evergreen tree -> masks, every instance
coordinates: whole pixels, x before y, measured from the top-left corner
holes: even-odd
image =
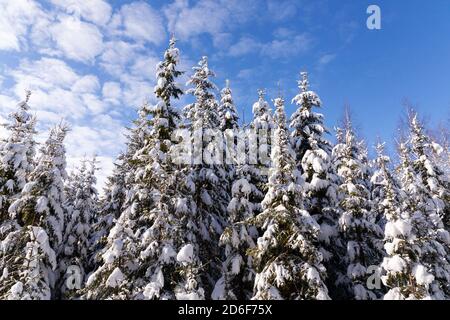
[[[18,105],[18,110],[9,115],[10,122],[4,126],[10,134],[4,140],[0,142],[0,234],[0,240],[3,234],[7,232],[11,226],[6,224],[2,226],[3,223],[10,222],[8,211],[10,205],[17,197],[26,183],[29,175],[33,169],[34,165],[35,143],[34,139],[36,119],[29,113],[30,109],[28,104],[31,92],[27,90],[25,100]]]
[[[384,215],[386,222],[384,229],[385,238],[384,239],[386,255],[381,265],[383,275],[381,280],[390,289],[384,296],[384,300],[422,299],[428,297],[427,286],[422,283],[420,278],[416,279],[415,274],[424,268],[420,261],[420,252],[421,240],[416,233],[418,227],[420,227],[420,222],[408,212],[407,207],[402,205],[401,193],[395,179],[389,169],[390,158],[384,155],[384,144],[377,144],[377,170],[373,177],[373,183],[379,186],[376,194],[379,213]]]
[[[222,89],[221,94],[221,98],[219,107],[219,111],[220,129],[222,131],[229,129],[233,130],[238,128],[238,122],[239,118],[237,112],[236,107],[234,103],[231,90],[229,84],[229,80],[226,80],[226,86]]]
[[[288,141],[283,99],[279,98],[275,100],[276,110],[276,122],[277,126],[274,136],[275,140],[272,151],[272,166],[270,170],[269,189],[263,201],[263,212],[255,218],[256,224],[263,228],[264,234],[257,240],[257,247],[252,253],[255,258],[256,275],[253,299],[328,299],[328,290],[323,281],[326,271],[322,264],[322,255],[317,247],[317,239],[320,228],[314,219],[302,207],[301,187],[299,183],[299,174],[296,168],[293,152]]]
[[[183,198],[181,190],[187,179],[182,179],[171,162],[172,135],[178,127],[180,115],[172,105],[172,99],[176,99],[183,93],[176,85],[175,80],[181,73],[176,68],[179,52],[172,37],[169,47],[165,52],[164,59],[157,67],[157,84],[154,91],[158,101],[156,105],[142,108],[139,124],[144,138],[132,157],[125,157],[125,162],[132,158],[133,178],[129,184],[123,212],[109,234],[106,248],[102,252],[103,264],[89,277],[86,298],[143,299],[172,299],[176,297],[175,291],[183,292],[187,295],[192,294],[197,289],[192,284],[191,267],[195,262],[178,261],[176,251],[181,248],[185,234],[178,231],[181,214],[192,214],[191,207],[192,203]],[[190,283],[182,288],[177,287],[182,280],[185,275]],[[186,204],[177,206],[179,201]],[[199,291],[201,297],[201,287]]]
[[[126,148],[121,165],[121,169],[124,173],[124,191],[123,210],[110,230],[103,248],[93,247],[96,251],[92,253],[96,268],[88,277],[85,287],[81,292],[83,299],[116,299],[121,300],[130,299],[134,296],[133,273],[138,269],[138,238],[135,233],[137,221],[141,215],[145,215],[145,211],[149,206],[149,200],[151,196],[146,190],[141,190],[137,187],[137,182],[143,174],[142,161],[139,157],[140,153],[149,137],[150,133],[148,114],[149,107],[146,102],[138,109],[138,117],[133,123],[133,127],[128,130]]]
[[[125,153],[120,153],[116,160],[112,174],[107,179],[104,189],[103,195],[99,201],[99,207],[98,211],[94,217],[92,232],[90,236],[89,263],[90,267],[94,270],[101,264],[101,255],[106,245],[107,241],[108,235],[114,223],[120,216],[123,211],[127,191],[125,180],[127,173],[124,160],[125,158]]]
[[[296,104],[298,108],[291,117],[290,126],[292,128],[291,139],[291,143],[296,156],[297,169],[301,172],[304,182],[305,209],[314,217],[321,227],[320,231],[321,251],[324,256],[326,269],[333,270],[332,252],[337,234],[337,225],[338,215],[335,209],[337,202],[337,178],[332,170],[331,163],[331,144],[324,136],[330,132],[325,127],[323,123],[323,115],[315,112],[313,108],[320,108],[322,105],[320,98],[315,92],[309,90],[308,74],[302,71],[299,83],[300,93],[291,101]],[[334,280],[331,275],[330,280]]]
[[[408,206],[408,210],[420,224],[417,233],[423,240],[421,247],[421,263],[423,264],[421,281],[429,287],[429,296],[434,299],[443,299],[448,298],[449,294],[450,273],[449,256],[450,235],[445,229],[442,220],[445,209],[445,194],[446,190],[443,186],[442,171],[433,164],[430,157],[430,141],[416,115],[413,115],[410,120],[410,134],[408,143],[402,145],[401,153],[402,186],[404,190],[403,200]]]
[[[252,297],[253,284],[255,272],[253,265],[253,258],[247,255],[247,250],[255,248],[255,241],[257,234],[257,229],[248,222],[260,211],[260,201],[264,196],[254,183],[255,169],[252,165],[243,164],[238,167],[236,174],[236,179],[233,184],[232,189],[232,198],[227,208],[228,214],[228,226],[221,235],[220,244],[225,247],[225,257],[222,266],[222,276],[216,283],[212,296],[213,300],[244,300]]]
[[[250,125],[250,127],[253,132],[250,138],[257,141],[250,141],[250,144],[256,146],[257,150],[257,159],[250,159],[250,163],[257,164],[257,166],[260,170],[260,174],[267,176],[267,170],[271,164],[271,143],[273,130],[275,126],[269,103],[264,99],[265,91],[263,90],[258,90],[258,101],[254,103],[252,108],[253,112],[253,120]],[[267,182],[267,177],[263,182],[264,186]],[[263,186],[260,184],[259,188],[263,191]]]
[[[36,166],[30,174],[29,181],[25,185],[17,200],[13,202],[9,208],[9,212],[22,228],[10,233],[1,246],[2,265],[3,273],[0,292],[8,298],[19,299],[48,299],[54,295],[55,283],[57,279],[56,266],[56,256],[63,237],[64,207],[64,181],[66,177],[65,166],[65,151],[63,142],[68,130],[66,125],[61,124],[51,130],[50,135],[41,150]]]
[[[186,106],[185,111],[192,137],[193,153],[193,165],[191,169],[192,180],[195,184],[195,191],[194,200],[197,204],[199,229],[201,239],[198,254],[202,261],[202,285],[208,297],[210,295],[216,279],[219,278],[219,266],[217,260],[210,257],[219,257],[219,238],[223,231],[226,219],[226,209],[229,202],[229,195],[228,174],[223,163],[223,147],[222,132],[216,130],[220,124],[218,113],[218,103],[211,91],[217,88],[209,78],[215,75],[208,67],[207,57],[203,57],[197,67],[193,67],[194,73],[187,84],[194,87],[187,91],[188,94],[194,94],[195,102]],[[211,154],[211,158],[205,154]]]
[[[336,250],[340,257],[340,262],[337,268],[336,289],[335,298],[364,300],[377,298],[377,292],[369,291],[366,285],[368,278],[375,271],[368,268],[380,264],[382,257],[382,230],[375,222],[376,215],[371,211],[370,193],[367,188],[366,173],[367,162],[361,161],[362,155],[361,144],[357,142],[351,123],[347,120],[345,130],[339,130],[338,143],[333,149],[333,155],[337,173],[340,178],[339,193],[340,193],[339,206],[340,216],[338,229],[340,238],[337,242]]]
[[[67,268],[70,266],[77,266],[80,271],[78,275],[83,282],[86,275],[90,268],[89,261],[89,256],[91,229],[92,223],[98,209],[98,194],[95,185],[96,184],[95,171],[97,170],[95,157],[92,161],[89,161],[89,168],[84,159],[78,172],[73,173],[70,180],[74,181],[71,189],[73,198],[67,207],[67,211],[69,212],[64,234],[64,240],[59,261],[59,269],[61,278],[60,289],[62,294],[66,296],[66,284]]]

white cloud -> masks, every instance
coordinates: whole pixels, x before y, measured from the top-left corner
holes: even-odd
[[[336,58],[336,54],[325,54],[320,57],[318,62],[320,66],[324,66],[330,63]]]
[[[268,42],[260,42],[253,38],[244,35],[239,41],[231,46],[228,51],[228,54],[232,56],[240,56],[250,54],[260,54],[274,59],[279,58],[285,58],[304,53],[310,49],[313,44],[313,40],[309,34],[305,33],[291,35],[291,34],[285,32],[281,34],[285,37],[275,38]]]
[[[53,113],[58,114],[59,118],[63,117],[74,120],[84,118],[90,113],[95,114],[104,111],[106,107],[105,103],[97,96],[100,86],[98,78],[93,75],[81,75],[76,72],[62,60],[51,58],[44,58],[35,61],[23,60],[17,69],[9,71],[8,75],[16,82],[13,88],[16,96],[21,97],[25,89],[32,90],[32,101],[34,110],[45,111],[44,116],[48,119],[54,119]]]
[[[236,43],[229,48],[229,54],[232,56],[240,56],[248,54],[260,50],[263,45],[263,44],[250,37],[244,36]]]
[[[103,50],[103,36],[97,27],[93,24],[81,21],[71,16],[61,16],[58,24],[52,24],[51,31],[52,38],[56,43],[57,48],[63,52],[65,56],[71,59],[83,62],[89,62],[93,63],[95,59]]]
[[[26,40],[26,36],[29,29],[32,26],[38,21],[47,19],[47,14],[43,11],[38,3],[32,0],[16,0],[12,1],[8,0],[0,0],[0,50],[9,50],[20,51],[23,47],[27,45]]]
[[[293,38],[281,39],[275,39],[268,43],[263,45],[261,53],[272,58],[284,58],[292,56],[303,53],[309,50],[313,43],[312,39],[307,33],[303,33],[294,36]]]
[[[105,101],[114,105],[119,105],[122,97],[122,91],[120,83],[116,82],[105,82],[102,89],[102,94],[103,98]]]
[[[118,78],[123,75],[126,71],[127,66],[133,61],[134,61],[139,51],[143,50],[145,48],[141,45],[135,44],[120,40],[115,41],[110,41],[105,44],[105,50],[100,57],[100,66],[107,72],[111,75]]]
[[[155,80],[156,78],[156,66],[159,62],[159,58],[155,56],[144,56],[142,55],[136,58],[134,63],[131,67],[130,70],[133,75],[141,77],[142,79]]]
[[[114,16],[110,27],[117,28],[117,30],[113,30],[111,33],[125,36],[139,42],[146,42],[158,45],[165,39],[166,34],[162,18],[157,11],[148,4],[139,0],[139,2],[134,2],[122,6],[119,13]]]
[[[99,88],[100,86],[99,81],[97,77],[93,75],[86,75],[77,80],[73,86],[72,85],[72,89],[74,92],[87,93],[92,93],[96,92]]]
[[[81,17],[86,20],[94,23],[98,25],[105,25],[109,21],[111,17],[112,9],[110,5],[106,2],[102,0],[88,0],[90,1],[82,0],[51,0],[52,3],[69,14],[73,14],[75,16]]]
[[[299,6],[301,5],[300,1],[296,0],[268,0],[267,3],[268,16],[273,20],[280,21],[288,19],[294,17],[298,12]]]
[[[169,30],[175,33],[178,38],[186,40],[204,33],[207,33],[214,37],[217,36],[222,37],[225,31],[235,28],[240,24],[250,21],[253,17],[258,1],[249,0],[245,1],[233,0],[201,0],[190,6],[188,0],[175,0],[174,2],[166,6],[164,11],[169,23]],[[214,41],[216,46],[220,43],[220,39]]]
[[[156,100],[155,99],[153,91],[154,83],[142,79],[142,78],[126,74],[121,77],[121,81],[123,85],[123,100],[127,107],[135,109],[137,108],[145,101],[152,103]]]

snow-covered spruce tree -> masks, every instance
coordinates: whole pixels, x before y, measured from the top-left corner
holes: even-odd
[[[321,242],[321,250],[324,257],[324,263],[327,269],[333,269],[331,258],[332,253],[335,243],[334,239],[337,234],[337,224],[338,216],[335,209],[337,202],[337,178],[331,168],[331,144],[324,136],[330,132],[325,127],[323,121],[323,115],[315,112],[313,108],[320,108],[322,105],[320,98],[315,92],[309,90],[308,74],[302,71],[299,83],[300,93],[291,101],[299,107],[290,118],[290,127],[292,128],[291,139],[291,143],[296,156],[297,168],[302,174],[305,184],[303,189],[305,198],[305,209],[314,217],[321,227],[319,238]],[[332,276],[329,280],[333,280]]]
[[[0,291],[2,296],[13,299],[50,299],[54,294],[53,290],[57,276],[56,271],[56,254],[62,241],[64,212],[64,181],[66,177],[65,166],[65,150],[63,142],[69,128],[63,123],[51,130],[49,137],[41,149],[37,163],[17,200],[10,205],[9,210],[11,217],[17,221],[22,228],[10,233],[1,244],[2,278]]]
[[[172,38],[169,47],[164,56],[164,60],[158,65],[157,82],[154,93],[159,102],[150,109],[150,119],[151,135],[140,155],[146,165],[140,183],[151,188],[154,205],[150,208],[149,215],[138,220],[139,250],[139,267],[135,284],[138,288],[136,298],[141,299],[181,299],[185,298],[196,299],[204,299],[203,289],[197,285],[199,280],[197,274],[199,260],[195,252],[196,237],[188,238],[187,224],[182,226],[181,222],[191,224],[195,219],[195,205],[192,199],[193,184],[190,183],[187,168],[174,162],[173,156],[177,156],[173,150],[176,146],[177,141],[172,142],[172,136],[176,135],[180,122],[180,115],[173,105],[173,100],[179,98],[183,92],[177,85],[175,79],[183,73],[175,69],[179,59],[179,52],[175,45],[175,39]]]
[[[426,208],[426,201],[424,200],[425,190],[420,178],[415,171],[411,157],[411,148],[408,142],[404,141],[399,146],[400,165],[397,169],[398,178],[401,183],[400,196],[401,206],[401,210],[409,215],[411,223],[411,239],[415,240],[415,254],[417,257],[417,264],[412,270],[414,276],[411,280],[419,289],[413,291],[413,297],[419,299],[444,299],[445,295],[444,290],[446,282],[445,275],[448,271],[448,260],[446,257],[446,249],[447,245],[442,245],[440,240],[449,237],[439,225],[441,221],[435,214],[428,215]],[[402,296],[396,294],[395,298],[401,298]],[[435,280],[437,274],[440,279]]]
[[[238,128],[238,124],[239,118],[237,112],[236,107],[233,100],[232,93],[229,83],[229,80],[226,80],[226,86],[221,91],[221,98],[218,113],[219,113],[220,129],[222,131],[229,129],[234,129]]]
[[[17,110],[9,115],[9,123],[4,125],[8,132],[8,136],[4,140],[0,141],[0,240],[12,226],[6,221],[11,222],[9,218],[8,209],[11,203],[16,200],[17,196],[21,191],[27,181],[28,176],[33,169],[34,165],[35,146],[36,144],[34,140],[36,119],[29,113],[30,109],[28,104],[31,92],[27,90],[25,100],[18,104]]]
[[[260,174],[267,176],[267,170],[270,166],[271,156],[271,143],[274,127],[275,127],[273,118],[271,112],[271,108],[268,102],[264,99],[265,91],[263,90],[258,90],[258,101],[254,103],[252,108],[253,112],[253,119],[250,125],[251,130],[253,130],[253,134],[250,138],[256,138],[256,141],[250,141],[250,144],[256,144],[257,152],[257,159],[250,159],[251,163],[256,163],[258,168],[260,169]],[[257,186],[262,190],[267,181],[266,177],[261,185]]]
[[[257,229],[248,223],[259,212],[260,204],[263,195],[253,182],[255,182],[253,178],[256,174],[254,166],[247,164],[242,164],[238,166],[235,174],[236,178],[232,186],[232,198],[228,206],[228,226],[224,231],[220,239],[220,245],[225,246],[225,258],[222,265],[222,276],[216,283],[212,296],[213,300],[246,300],[252,297],[253,284],[255,273],[253,265],[253,257],[247,255],[247,250],[255,248],[255,240],[257,236]]]
[[[144,138],[137,148],[133,148],[134,153],[131,157],[126,155],[124,160],[132,164],[127,166],[132,168],[133,178],[128,181],[128,190],[123,212],[108,236],[108,243],[102,252],[103,264],[89,277],[86,292],[86,298],[137,299],[173,298],[174,282],[171,278],[173,272],[177,246],[172,246],[171,237],[180,237],[171,230],[172,223],[177,220],[174,216],[173,203],[176,199],[170,191],[173,186],[170,182],[172,178],[168,154],[171,148],[171,137],[178,124],[178,113],[171,103],[172,98],[178,98],[182,93],[174,81],[182,73],[175,69],[178,62],[178,51],[175,47],[175,42],[172,38],[170,45],[165,53],[164,60],[158,65],[155,92],[158,102],[155,106],[146,106],[140,110],[139,128]],[[123,257],[126,261],[120,262]]]
[[[380,265],[382,258],[382,230],[375,222],[375,215],[371,210],[370,196],[365,175],[367,163],[361,162],[361,145],[357,141],[350,121],[347,121],[345,130],[339,130],[338,144],[332,149],[336,172],[340,179],[340,184],[338,189],[339,197],[339,207],[340,215],[338,227],[339,232],[336,249],[340,255],[336,270],[337,276],[334,298],[341,299],[355,299],[359,300],[376,299],[379,293],[367,289],[367,279],[375,272],[368,267]]]
[[[272,164],[269,177],[269,189],[263,201],[263,211],[255,219],[256,225],[262,228],[264,232],[257,242],[257,247],[249,252],[255,257],[255,266],[257,273],[255,280],[254,295],[253,299],[286,299],[290,300],[299,299],[329,299],[327,288],[323,281],[326,271],[322,264],[322,255],[318,249],[317,240],[320,227],[307,211],[303,209],[299,174],[295,164],[294,155],[289,142],[284,107],[284,100],[278,97],[275,101],[276,109],[276,127],[274,135],[274,142],[272,146]]]
[[[389,168],[390,160],[384,153],[384,144],[378,144],[376,148],[377,150],[377,157],[376,161],[377,169],[372,179],[373,184],[377,186],[376,191],[376,208],[380,215],[384,216],[386,220],[386,224],[384,228],[384,247],[386,252],[386,256],[381,265],[381,271],[383,284],[390,290],[384,295],[384,300],[423,299],[428,297],[427,287],[420,280],[415,278],[415,273],[423,267],[420,263],[420,252],[421,241],[416,234],[416,230],[418,226],[402,202],[399,186]]]
[[[96,164],[96,158],[89,161],[83,160],[78,172],[72,173],[73,184],[71,190],[73,197],[72,201],[67,207],[69,214],[65,228],[64,236],[64,240],[58,263],[59,264],[60,280],[59,287],[62,297],[70,297],[76,293],[67,290],[66,281],[67,276],[71,276],[73,274],[67,274],[67,270],[69,266],[75,266],[81,271],[78,275],[83,284],[86,275],[90,268],[89,261],[89,253],[91,230],[91,226],[98,209],[98,193],[95,186],[96,182],[95,173],[97,169]],[[89,162],[89,167],[86,163]]]
[[[417,113],[411,118],[410,125],[411,137],[410,137],[414,159],[413,167],[420,178],[427,191],[427,211],[435,213],[439,215],[443,222],[448,222],[450,219],[450,183],[444,171],[434,160],[435,153],[440,151],[440,146],[433,142],[425,132],[423,126],[418,119]],[[450,225],[445,225],[447,230],[450,230]]]
[[[206,296],[210,295],[216,279],[220,278],[220,266],[216,260],[219,255],[219,238],[222,233],[226,218],[226,209],[229,202],[229,193],[228,176],[221,155],[223,155],[223,142],[220,138],[223,134],[217,130],[220,124],[218,113],[218,103],[211,91],[217,89],[209,78],[215,75],[208,67],[207,57],[203,57],[197,66],[193,68],[194,73],[187,84],[194,87],[186,92],[195,96],[195,102],[186,106],[185,113],[192,136],[193,154],[193,164],[191,168],[192,180],[195,184],[195,192],[194,199],[197,205],[201,241],[199,245],[199,254],[204,268],[202,272],[202,285],[205,289]],[[205,156],[208,152],[212,157]]]
[[[445,199],[447,190],[444,186],[442,172],[438,167],[434,165],[430,158],[431,148],[429,137],[425,133],[422,125],[417,118],[417,113],[410,118],[410,134],[409,139],[410,147],[404,145],[401,152],[403,165],[409,173],[410,181],[402,187],[415,190],[415,201],[410,203],[410,211],[425,220],[426,224],[421,229],[419,235],[424,238],[424,243],[422,247],[421,261],[426,268],[427,272],[431,273],[434,277],[434,281],[429,281],[431,295],[432,299],[447,299],[450,295],[450,264],[449,266],[450,237],[448,232],[445,228],[442,219],[445,215],[445,210],[446,206]],[[404,196],[407,198],[408,194]]]
[[[135,233],[135,227],[145,201],[149,199],[150,195],[144,191],[144,194],[139,194],[136,187],[138,176],[143,173],[142,162],[137,156],[138,152],[144,148],[146,142],[149,138],[150,132],[148,114],[149,106],[145,102],[138,110],[138,118],[133,121],[133,126],[128,129],[126,147],[121,164],[121,169],[124,173],[124,180],[123,184],[125,195],[122,212],[109,231],[104,247],[98,247],[93,244],[92,248],[96,250],[90,259],[98,264],[95,269],[88,277],[85,287],[81,292],[83,299],[116,299],[123,300],[132,298],[134,289],[132,276],[138,267],[138,239]]]
[[[114,223],[120,216],[123,210],[127,191],[125,180],[127,173],[126,165],[124,161],[125,157],[125,153],[120,153],[116,160],[112,174],[108,177],[104,188],[103,195],[99,200],[98,210],[94,218],[90,237],[89,260],[89,267],[94,270],[99,267],[102,259],[101,257],[102,251],[106,245],[108,235]]]

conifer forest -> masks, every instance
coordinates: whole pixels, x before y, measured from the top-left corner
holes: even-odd
[[[325,123],[329,108],[340,108],[323,103],[314,82],[315,70],[291,70],[297,77],[297,84],[286,81],[272,100],[263,89],[255,91],[253,105],[245,106],[252,118],[242,119],[233,94],[234,81],[227,81],[218,88],[213,60],[199,54],[194,65],[183,69],[175,33],[160,55],[156,68],[156,85],[152,88],[157,103],[143,101],[126,127],[125,146],[115,159],[113,169],[103,185],[97,182],[99,163],[95,157],[85,157],[70,171],[67,164],[66,145],[72,124],[65,120],[55,121],[43,141],[37,139],[40,117],[34,113],[34,90],[25,90],[21,103],[7,106],[13,111],[5,119],[0,140],[0,300],[450,300],[450,135],[447,127],[441,130],[428,126],[421,113],[409,107],[393,141],[367,142],[347,109],[342,111],[342,120],[328,128]],[[286,86],[296,88],[296,95],[286,94]]]

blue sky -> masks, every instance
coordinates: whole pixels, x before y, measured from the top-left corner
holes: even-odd
[[[33,91],[31,105],[40,120],[40,140],[47,129],[63,117],[73,126],[67,142],[69,168],[84,156],[98,155],[103,169],[100,174],[100,181],[110,171],[112,160],[123,147],[123,129],[134,117],[134,110],[145,98],[153,102],[154,66],[161,57],[171,32],[178,38],[182,56],[181,66],[189,75],[192,67],[202,55],[208,55],[211,68],[217,73],[216,84],[221,88],[229,78],[241,116],[250,121],[252,104],[257,98],[256,89],[266,87],[268,101],[276,96],[278,82],[288,103],[298,90],[296,81],[301,70],[309,71],[312,88],[322,97],[324,105],[322,112],[330,129],[339,121],[346,103],[350,106],[363,136],[373,145],[377,136],[391,143],[403,108],[402,99],[408,98],[432,127],[450,120],[450,3],[446,0],[403,0],[391,1],[371,0],[236,0],[166,1],[40,0],[0,0],[0,120],[4,119],[22,97],[25,88]],[[382,30],[370,30],[366,28],[367,8],[371,3],[381,7]],[[179,104],[180,108],[191,99],[186,97]],[[290,114],[295,108],[289,104],[286,108]]]

